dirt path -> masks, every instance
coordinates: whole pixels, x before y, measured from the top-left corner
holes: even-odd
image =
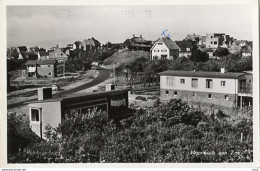
[[[99,73],[97,77],[92,80],[88,80],[86,83],[86,80],[82,80],[71,84],[63,87],[65,90],[58,92],[54,93],[53,97],[63,96],[63,95],[75,93],[75,92],[83,90],[101,83],[110,77],[110,70],[99,70]],[[8,101],[8,105],[7,106],[8,110],[12,108],[16,108],[22,105],[26,102],[37,100],[37,92],[34,96],[28,97],[21,97],[17,99],[12,101],[13,102]]]

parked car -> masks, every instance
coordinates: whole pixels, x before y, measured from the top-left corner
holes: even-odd
[[[56,91],[60,90],[60,87],[54,84],[53,86],[52,84],[52,91]]]

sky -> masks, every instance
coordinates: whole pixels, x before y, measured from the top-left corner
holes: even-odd
[[[161,37],[163,30],[167,30],[166,34],[170,36],[174,40],[182,40],[189,34],[194,34],[206,35],[206,33],[224,33],[240,40],[252,40],[252,14],[250,5],[176,5],[132,6],[95,6],[7,6],[7,47],[25,45],[30,47],[35,46],[43,47],[48,49],[59,44],[63,47],[78,40],[82,41],[89,38],[93,37],[98,40],[103,44],[109,41],[113,43],[121,43],[135,34],[135,36],[141,36],[147,40],[155,40]]]

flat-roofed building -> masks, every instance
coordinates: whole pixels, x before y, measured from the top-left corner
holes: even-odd
[[[247,73],[243,72],[239,73],[226,72],[222,67],[221,72],[208,72],[186,71],[167,71],[160,73],[160,90],[162,100],[167,100],[176,98],[180,98],[185,101],[217,105],[221,106],[230,107],[241,107],[244,105],[252,105],[252,82],[253,80],[252,73]]]
[[[36,133],[39,137],[44,138],[45,128],[48,124],[49,125],[55,128],[62,122],[66,115],[78,113],[76,114],[87,114],[90,109],[98,108],[96,109],[103,111],[107,114],[109,119],[113,119],[116,118],[121,117],[128,112],[128,90],[114,90],[101,92],[97,92],[79,95],[72,95],[61,97],[57,97],[53,98],[51,88],[39,88],[38,91],[38,100],[31,102],[28,104],[30,124],[31,129]]]

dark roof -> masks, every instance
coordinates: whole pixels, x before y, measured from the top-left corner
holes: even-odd
[[[178,49],[179,51],[179,47],[176,43],[176,42],[167,37],[163,37],[161,38],[156,42],[162,42],[170,49]]]
[[[40,56],[48,56],[50,54],[48,52],[44,51],[39,51]]]
[[[26,63],[26,65],[33,65],[37,64],[44,65],[54,64],[58,61],[54,60],[28,60]]]
[[[214,78],[225,78],[236,79],[241,76],[245,74],[246,73],[230,72],[223,73],[219,72],[209,72],[195,71],[197,72],[191,71],[175,71],[170,70],[163,72],[159,73],[160,75],[167,76],[175,76],[192,77],[197,77]]]
[[[101,93],[108,94],[116,92],[125,91],[127,91],[127,89],[117,89],[119,90],[103,91],[97,92],[93,92],[81,94],[76,94],[64,95],[59,97],[49,98],[51,99],[39,100],[34,101],[30,102],[27,103],[36,103],[49,102],[60,101],[65,100],[69,100],[74,98],[78,98],[92,95],[101,94]]]
[[[176,41],[176,43],[179,47],[181,50],[181,52],[191,52],[193,47],[192,43],[191,42],[186,40],[181,40],[183,41]],[[190,48],[190,51],[187,51],[187,48]]]

